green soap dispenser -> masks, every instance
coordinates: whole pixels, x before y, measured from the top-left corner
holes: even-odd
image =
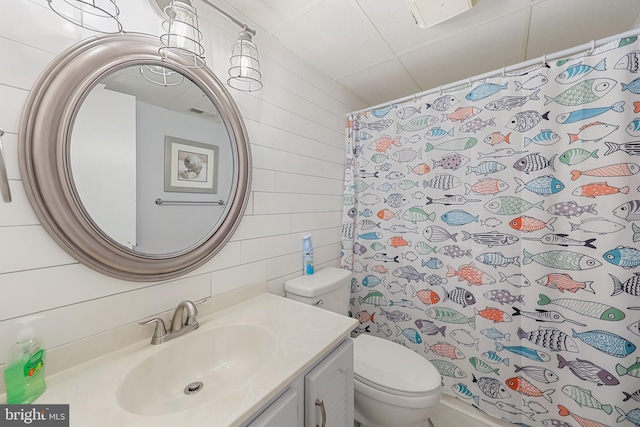
[[[22,324],[22,329],[18,332],[17,341],[11,348],[8,361],[4,371],[4,379],[6,388],[7,404],[29,404],[36,400],[46,390],[45,375],[45,349],[43,340],[35,336],[35,331],[28,323],[39,317],[27,317],[16,321]]]

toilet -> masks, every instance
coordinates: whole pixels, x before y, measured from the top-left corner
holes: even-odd
[[[441,375],[428,360],[409,349],[386,339],[366,334],[359,334],[354,340],[354,374],[355,420],[363,427],[419,427],[431,425],[429,418],[441,395]],[[341,314],[347,315],[349,307],[351,272],[340,268],[325,268],[312,275],[306,275],[285,282],[285,292],[287,297],[301,302],[319,307]]]

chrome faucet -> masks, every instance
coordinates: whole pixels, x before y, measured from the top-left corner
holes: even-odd
[[[188,299],[179,303],[174,312],[169,333],[162,318],[155,318],[141,323],[141,325],[151,324],[155,322],[156,326],[152,337],[151,344],[154,345],[160,344],[188,333],[200,327],[196,318],[198,311],[195,304]]]

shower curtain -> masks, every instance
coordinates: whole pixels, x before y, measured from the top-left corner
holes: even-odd
[[[430,359],[442,376],[444,393],[455,396],[496,417],[516,424],[545,427],[640,425],[640,269],[640,43],[631,36],[578,56],[533,67],[387,107],[352,114],[349,119],[345,181],[342,267],[353,271],[351,313],[361,323],[357,331],[387,338]]]

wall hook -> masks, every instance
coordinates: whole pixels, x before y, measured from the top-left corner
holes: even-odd
[[[10,189],[6,170],[6,166],[2,141],[2,137],[4,134],[4,130],[0,127],[0,191],[2,198],[5,203],[9,203],[12,201]]]

